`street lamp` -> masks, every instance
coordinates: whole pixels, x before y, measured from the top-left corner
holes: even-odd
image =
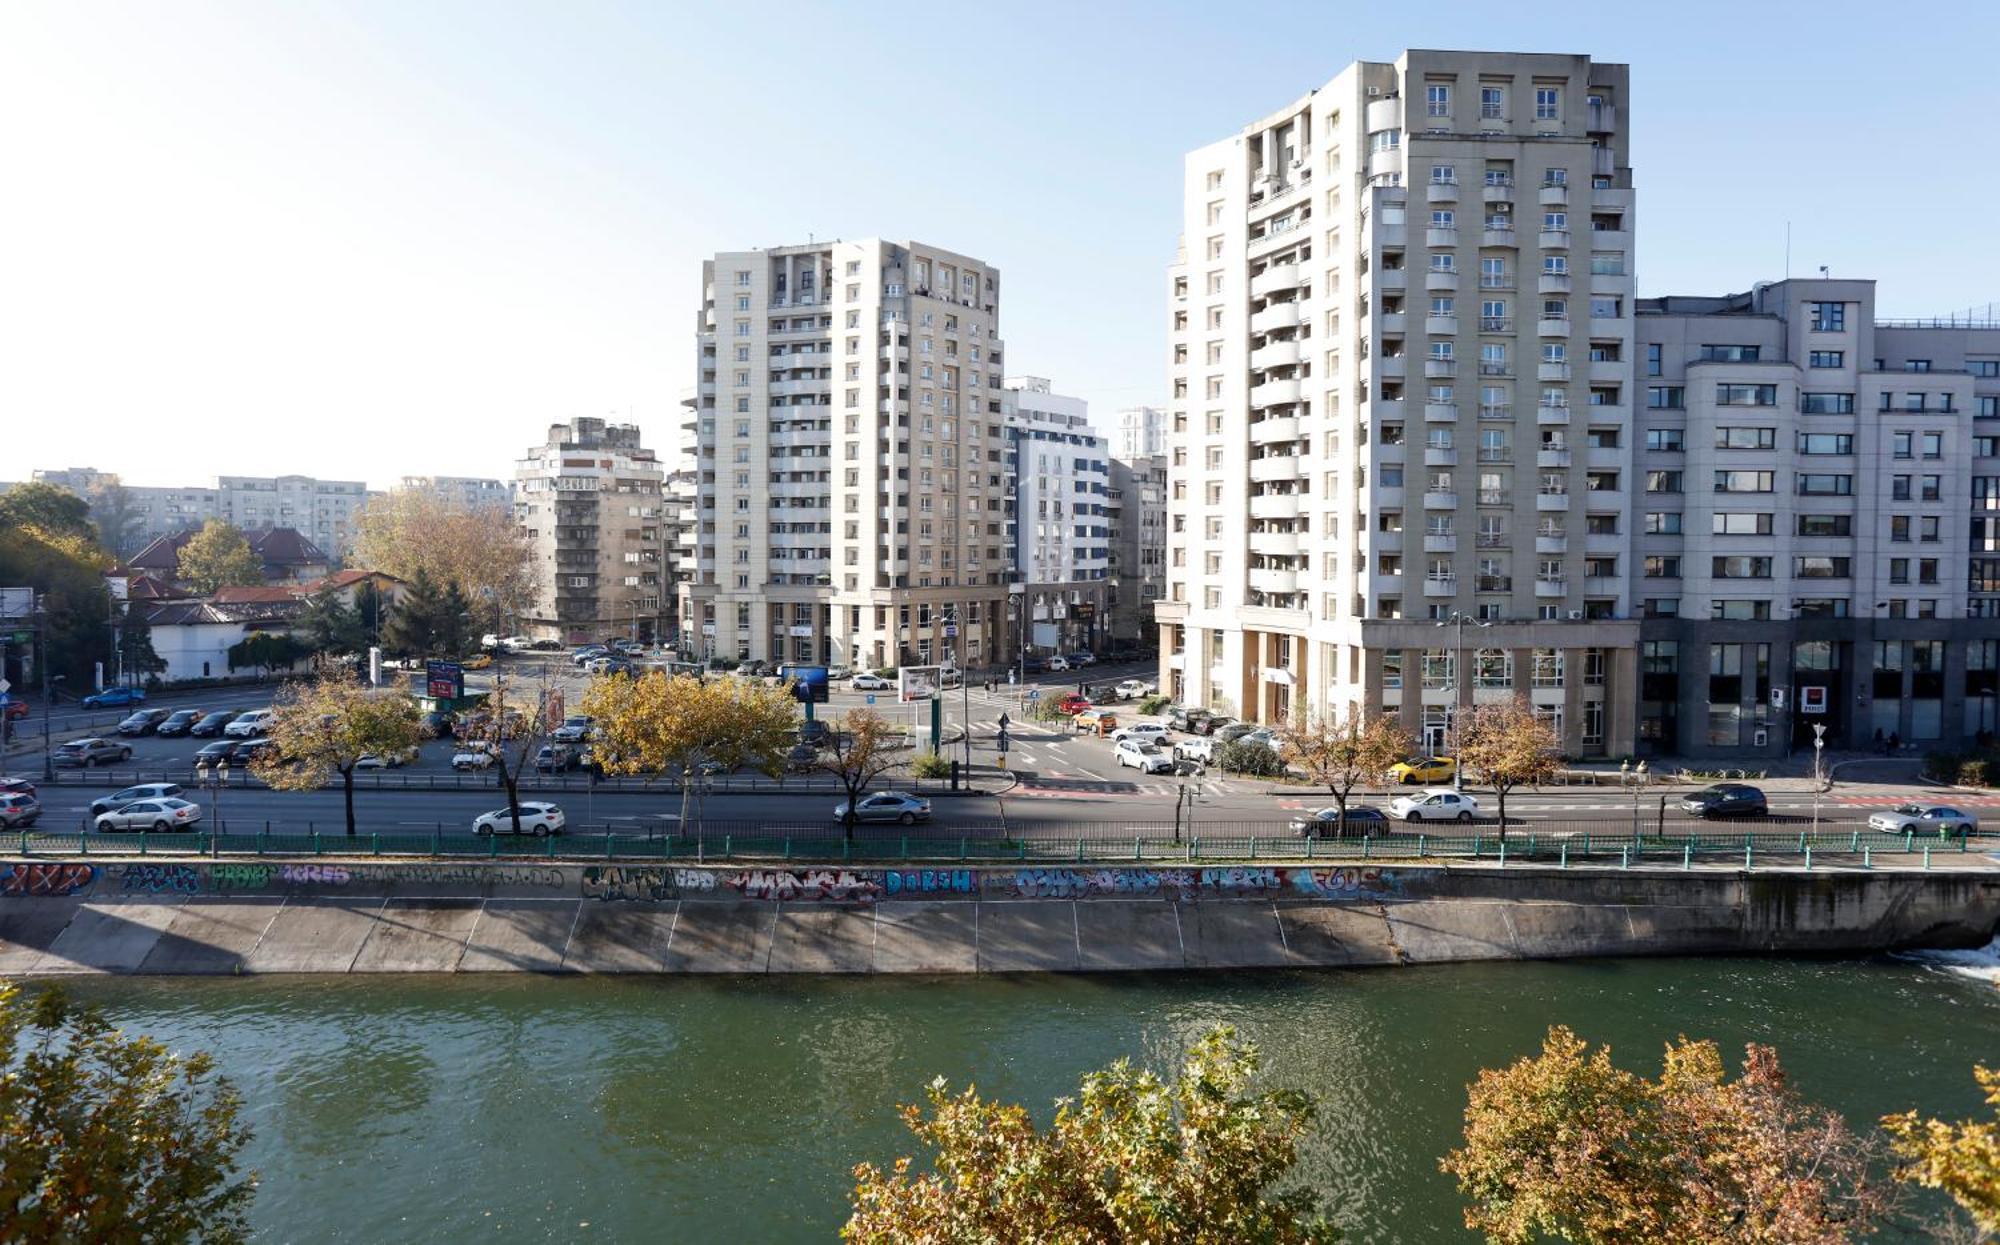
[[[1824,783],[1822,768],[1824,741],[1826,726],[1817,722],[1813,727],[1815,735],[1814,745],[1813,830],[1816,834],[1819,827],[1821,795]]]
[[[1453,609],[1447,617],[1434,623],[1435,627],[1455,626],[1455,633],[1450,688],[1452,702],[1447,709],[1447,750],[1453,762],[1453,791],[1463,791],[1463,766],[1458,747],[1458,721],[1460,710],[1460,681],[1463,677],[1464,658],[1464,626],[1469,620],[1482,629],[1492,626],[1490,621],[1469,618],[1461,611]]]
[[[44,641],[43,652],[43,678],[44,706],[42,740],[44,762],[43,781],[52,783],[55,777],[52,764],[50,725],[53,711],[55,685],[65,682],[66,676],[58,675],[51,676],[49,672],[47,646]]]

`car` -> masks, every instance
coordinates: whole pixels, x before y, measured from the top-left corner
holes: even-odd
[[[229,740],[217,740],[199,749],[192,760],[192,766],[197,770],[215,770],[229,766],[235,754],[242,746],[241,741]]]
[[[785,760],[785,767],[788,772],[801,773],[810,772],[819,765],[819,748],[811,743],[802,742],[793,746],[788,750]]]
[[[0,713],[4,713],[4,718],[10,720],[24,719],[29,715],[30,707],[27,701],[4,696],[0,696]]]
[[[563,646],[561,641],[551,638],[534,639],[529,646],[532,650],[541,651],[560,651]]]
[[[894,822],[907,825],[930,820],[932,809],[930,800],[902,792],[884,791],[863,797],[855,806],[855,821],[860,822]],[[834,820],[845,822],[850,806],[843,800],[834,810]]]
[[[412,746],[399,750],[379,753],[373,752],[364,754],[355,761],[355,769],[373,769],[396,768],[406,764],[413,763],[419,759],[420,751],[417,747]]]
[[[162,782],[132,786],[92,801],[89,807],[90,815],[96,816],[140,800],[154,800],[180,796],[184,789],[178,784]]]
[[[1114,741],[1123,741],[1129,739],[1138,739],[1157,744],[1164,740],[1168,733],[1168,729],[1164,724],[1155,722],[1139,722],[1113,731],[1111,737]]]
[[[1117,716],[1109,711],[1093,708],[1077,714],[1070,719],[1073,731],[1086,732],[1102,736],[1108,735],[1118,728]]]
[[[248,768],[260,758],[276,751],[275,742],[269,738],[259,737],[239,742],[235,751],[229,755],[227,762],[230,768]]]
[[[199,806],[184,799],[166,798],[137,801],[97,816],[93,823],[98,832],[131,831],[190,831],[203,815]]]
[[[494,633],[486,633],[481,637],[480,644],[482,648],[490,650],[498,647],[501,643],[501,637]]]
[[[635,640],[627,638],[620,638],[610,641],[610,647],[620,652],[633,656],[642,655],[645,650],[644,645]]]
[[[1450,782],[1456,773],[1456,766],[1453,757],[1422,757],[1399,762],[1389,769],[1390,778],[1399,785],[1416,786]]]
[[[454,770],[482,770],[491,767],[499,758],[499,745],[484,741],[475,741],[454,754],[450,761]]]
[[[594,725],[594,718],[588,715],[570,715],[551,732],[550,739],[559,742],[577,742],[586,738]]]
[[[1251,723],[1229,722],[1211,732],[1218,743],[1229,743],[1253,733],[1260,728]]]
[[[1049,672],[1066,672],[1072,668],[1071,664],[1065,657],[1058,655],[1047,658],[1042,668]]]
[[[529,650],[535,647],[534,643],[529,637],[516,635],[501,638],[499,648],[502,652],[513,654]]]
[[[1271,728],[1258,728],[1238,736],[1236,741],[1245,744],[1276,748],[1278,742],[1275,730]]]
[[[1345,826],[1343,827],[1341,810],[1336,806],[1326,807],[1292,818],[1289,824],[1292,832],[1307,838],[1340,837],[1344,835],[1369,835],[1385,832],[1389,818],[1379,809],[1366,805],[1349,805],[1345,813]]]
[[[238,716],[223,728],[224,736],[232,738],[248,738],[265,734],[269,731],[275,717],[274,711],[267,707],[246,712]]]
[[[1765,794],[1761,789],[1744,784],[1725,783],[1713,785],[1684,797],[1681,802],[1681,811],[1700,818],[1754,816],[1768,815],[1768,804]]]
[[[119,723],[117,730],[121,736],[137,736],[150,733],[171,714],[171,709],[155,709],[143,709],[133,713]]]
[[[1070,666],[1079,668],[1096,664],[1096,657],[1088,652],[1080,651],[1066,655],[1066,660]]]
[[[891,680],[871,673],[866,673],[853,676],[851,687],[856,690],[869,691],[894,690],[895,685]]]
[[[1059,712],[1068,715],[1072,715],[1086,711],[1093,707],[1091,702],[1085,697],[1078,693],[1066,693],[1058,701],[1056,706]]]
[[[493,659],[488,653],[480,653],[464,659],[459,663],[462,669],[471,670],[480,670],[492,667]]]
[[[1892,810],[1871,814],[1867,820],[1871,829],[1895,832],[1966,834],[1977,832],[1979,828],[1978,820],[1973,814],[1951,806],[1906,804]]]
[[[200,737],[219,736],[238,715],[238,711],[225,710],[206,713],[189,727],[186,732],[189,736]]]
[[[0,795],[0,828],[12,830],[25,828],[32,825],[38,818],[41,812],[41,806],[36,796],[28,793],[11,792]]]
[[[143,689],[130,687],[111,687],[83,698],[81,703],[84,708],[108,708],[139,704],[145,700],[146,694]]]
[[[454,732],[454,722],[451,714],[440,711],[432,711],[422,716],[421,728],[426,738],[450,738]]]
[[[1127,679],[1118,683],[1115,688],[1116,694],[1124,698],[1133,699],[1143,698],[1152,691],[1152,686],[1143,680],[1135,679]]]
[[[1479,814],[1479,805],[1472,796],[1446,788],[1425,790],[1415,795],[1398,796],[1391,803],[1388,812],[1391,817],[1407,822],[1444,821],[1471,822]]]
[[[37,786],[29,780],[17,777],[0,777],[0,794],[24,794],[33,795],[37,793]]]
[[[732,772],[735,767],[728,762],[711,758],[701,761],[695,766],[695,770],[698,775],[706,777],[720,776]]]
[[[574,665],[582,666],[591,660],[604,655],[609,651],[606,646],[599,644],[593,644],[580,647],[572,651],[571,660]]]
[[[155,734],[164,737],[182,736],[191,734],[192,728],[208,715],[207,711],[196,709],[184,709],[173,712],[155,727]]]
[[[1149,740],[1134,738],[1128,738],[1118,741],[1114,749],[1114,758],[1120,767],[1131,767],[1139,769],[1144,773],[1171,772],[1174,768],[1174,759],[1168,752]]]
[[[51,758],[53,766],[83,768],[92,765],[107,765],[130,760],[133,754],[129,746],[110,740],[92,737],[67,742],[58,747]]]
[[[841,665],[829,667],[827,674],[829,681],[850,679],[853,673],[849,667]]]
[[[634,667],[630,661],[621,655],[607,653],[589,659],[584,665],[586,672],[595,675],[632,674]]]
[[[538,749],[534,763],[537,772],[550,773],[566,772],[580,767],[580,750],[567,744],[557,743],[545,745]]]
[[[1225,715],[1210,714],[1190,719],[1189,732],[1203,736],[1212,736],[1222,729],[1233,724],[1233,719]]]
[[[541,837],[561,833],[566,823],[565,816],[558,806],[546,802],[533,801],[519,803],[519,831]],[[509,808],[501,808],[481,815],[474,819],[472,827],[474,835],[487,835],[517,833],[512,812]]]
[[[1216,741],[1208,737],[1175,742],[1172,750],[1175,757],[1180,760],[1198,762],[1202,764],[1213,764],[1215,760]]]
[[[943,690],[956,690],[963,686],[963,673],[955,668],[942,668],[939,673],[939,687]]]

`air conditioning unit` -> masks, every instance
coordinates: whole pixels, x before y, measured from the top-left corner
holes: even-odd
[[[1585,612],[1582,610],[1570,610],[1567,615],[1569,620],[1574,621],[1582,621],[1585,617]]]

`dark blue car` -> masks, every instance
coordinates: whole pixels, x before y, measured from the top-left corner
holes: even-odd
[[[105,708],[139,704],[145,700],[145,693],[142,689],[127,687],[112,687],[86,697],[81,702],[85,708]]]

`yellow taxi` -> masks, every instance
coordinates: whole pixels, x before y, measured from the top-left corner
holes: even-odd
[[[486,669],[493,665],[493,659],[489,654],[480,653],[466,659],[460,663],[463,669],[474,670]]]
[[[1448,757],[1428,757],[1408,760],[1395,764],[1389,771],[1392,780],[1401,785],[1424,785],[1451,781],[1455,773],[1455,761]]]

